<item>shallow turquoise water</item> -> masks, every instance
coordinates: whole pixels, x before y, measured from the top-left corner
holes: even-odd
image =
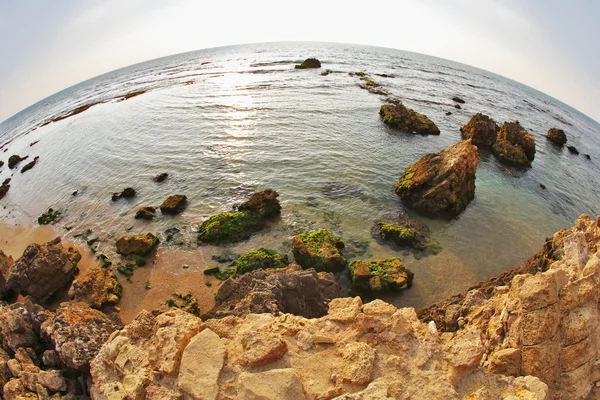
[[[69,237],[89,227],[106,239],[100,250],[110,254],[109,238],[127,232],[162,231],[173,225],[184,226],[185,250],[200,252],[193,239],[195,227],[213,212],[228,210],[255,191],[269,187],[278,191],[283,205],[282,217],[268,229],[234,248],[241,250],[262,246],[288,251],[287,242],[296,231],[327,227],[357,248],[368,246],[363,258],[400,256],[415,273],[415,287],[389,299],[397,304],[419,306],[445,297],[498,272],[518,265],[541,247],[545,237],[570,224],[581,212],[596,214],[600,209],[598,190],[598,124],[560,102],[517,83],[474,68],[444,60],[396,50],[360,46],[321,44],[261,44],[212,49],[154,60],[103,75],[51,96],[0,125],[0,138],[8,143],[4,161],[12,154],[40,156],[38,166],[23,175],[16,173],[0,214],[4,220],[31,224],[48,206],[63,210],[66,216],[57,226]],[[392,188],[404,169],[426,153],[436,152],[461,139],[459,129],[476,112],[484,112],[499,122],[517,120],[536,137],[537,154],[532,169],[524,172],[500,166],[493,157],[483,153],[477,173],[476,197],[465,212],[453,221],[422,219],[444,249],[440,254],[419,259],[375,242],[370,232],[374,222],[384,214],[400,210],[402,205]],[[359,89],[360,80],[348,72],[364,71],[409,107],[429,116],[440,128],[441,136],[414,136],[390,131],[377,114],[384,98]],[[186,194],[191,205],[179,217],[161,217],[152,222],[134,221],[133,216],[139,206],[160,204],[169,194]],[[591,154],[591,161],[554,147],[543,138],[550,127],[562,127],[579,151]],[[331,182],[351,187],[356,196],[334,198],[324,195],[322,188]],[[44,122],[83,104],[107,100],[78,115],[41,127]],[[111,202],[110,193],[132,185],[139,195],[131,201]],[[295,70],[292,65],[312,55],[322,60],[322,70]],[[142,88],[148,92],[124,101],[109,100]],[[169,172],[169,179],[160,185],[151,180],[160,172]],[[466,100],[461,110],[455,109],[451,98],[456,94]],[[0,172],[1,180],[11,175],[6,166]],[[332,72],[326,76],[319,75],[324,69]]]

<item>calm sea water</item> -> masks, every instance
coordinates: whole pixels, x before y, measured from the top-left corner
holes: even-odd
[[[341,44],[279,43],[236,46],[198,51],[149,61],[99,76],[58,93],[26,109],[0,125],[0,141],[9,142],[1,158],[6,162],[11,154],[41,156],[37,167],[26,173],[15,172],[9,193],[1,202],[0,219],[21,224],[33,223],[50,206],[65,212],[56,228],[68,238],[90,227],[102,240],[100,250],[111,255],[113,238],[127,232],[162,231],[174,225],[182,228],[183,251],[194,252],[205,262],[218,248],[195,246],[194,229],[213,212],[228,210],[257,190],[272,188],[278,191],[283,205],[281,221],[232,249],[240,251],[261,246],[288,252],[290,236],[303,230],[325,227],[344,238],[355,256],[365,259],[400,256],[415,274],[414,287],[402,294],[386,297],[398,305],[420,306],[445,297],[520,263],[540,248],[546,236],[568,225],[581,213],[599,214],[599,124],[557,100],[511,80],[458,63],[399,50]],[[371,237],[372,224],[383,215],[403,208],[392,188],[404,169],[426,153],[437,152],[461,139],[459,128],[479,111],[500,122],[517,120],[535,136],[537,153],[531,169],[524,172],[500,166],[493,157],[483,153],[477,172],[476,197],[465,212],[452,221],[422,219],[444,250],[438,255],[420,258],[377,243]],[[364,71],[393,96],[402,99],[407,106],[429,116],[441,129],[441,136],[415,136],[392,131],[382,123],[378,112],[384,98],[359,88],[360,79],[347,73]],[[159,205],[169,194],[187,194],[190,206],[178,217],[160,217],[151,222],[133,220],[139,206]],[[564,128],[570,143],[591,156],[591,161],[549,144],[544,136],[550,127]],[[43,123],[78,106],[106,100],[80,114],[42,127]],[[131,185],[138,191],[136,199],[112,202],[109,195]],[[321,59],[322,70],[295,70],[293,65],[311,56]],[[348,187],[348,196],[329,196],[324,186]],[[140,89],[147,93],[121,102],[113,99]],[[457,94],[467,102],[458,111],[450,99]],[[152,177],[166,171],[170,177],[163,184],[154,183]],[[0,172],[0,180],[11,176],[6,165]]]

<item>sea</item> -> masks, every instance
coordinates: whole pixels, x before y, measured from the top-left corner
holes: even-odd
[[[271,188],[280,193],[282,216],[245,242],[225,247],[241,254],[251,248],[270,248],[291,256],[290,241],[294,234],[324,227],[345,240],[349,260],[400,257],[415,276],[413,287],[400,293],[375,295],[400,306],[422,307],[520,264],[540,249],[546,238],[563,227],[569,227],[581,213],[600,214],[600,125],[575,109],[539,91],[493,73],[448,60],[394,49],[346,44],[316,43],[264,43],[215,48],[168,56],[113,71],[68,88],[38,102],[0,124],[0,159],[6,162],[14,154],[40,159],[30,172],[0,168],[0,180],[12,177],[10,191],[0,203],[0,221],[21,226],[37,224],[37,217],[49,208],[61,211],[63,217],[53,228],[67,240],[83,241],[80,234],[89,229],[99,240],[98,251],[115,258],[114,240],[125,234],[155,232],[170,256],[185,253],[189,269],[177,268],[160,279],[186,280],[186,271],[199,270],[216,264],[211,257],[225,248],[196,244],[197,226],[215,212],[231,210],[255,191]],[[404,169],[427,153],[438,152],[462,139],[460,129],[478,111],[500,123],[518,120],[536,139],[536,154],[531,169],[521,170],[500,164],[492,155],[482,150],[476,177],[475,198],[463,213],[451,220],[426,218],[408,209],[409,215],[423,222],[442,251],[433,255],[390,246],[373,238],[372,228],[377,220],[406,210],[393,188]],[[395,131],[384,124],[378,110],[387,98],[400,99],[406,106],[428,116],[440,129],[440,136],[420,136]],[[159,216],[150,222],[133,219],[138,207],[158,205],[171,194],[186,194],[190,205],[180,216]],[[576,155],[545,140],[546,132],[553,127],[562,129],[581,154]],[[363,72],[389,94],[380,95],[364,90],[358,72]],[[111,194],[132,186],[138,194],[132,199],[111,200]],[[308,57],[319,58],[321,69],[294,69]],[[335,276],[350,294],[347,272]],[[152,179],[159,173],[168,172],[168,180],[159,184]],[[84,111],[60,120],[78,107],[94,104]],[[454,95],[466,101],[455,109]],[[180,232],[167,240],[173,226]]]

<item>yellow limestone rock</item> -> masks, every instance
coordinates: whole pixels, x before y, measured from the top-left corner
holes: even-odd
[[[294,369],[290,368],[278,369],[257,373],[241,373],[238,378],[238,393],[237,398],[240,400],[271,400],[288,399],[301,400],[306,398],[302,383]]]

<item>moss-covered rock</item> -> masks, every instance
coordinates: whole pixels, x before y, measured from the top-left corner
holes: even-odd
[[[167,214],[174,215],[181,213],[186,208],[187,204],[187,197],[184,195],[171,195],[160,205],[160,209],[163,214]]]
[[[558,145],[562,146],[567,143],[567,138],[565,132],[561,129],[556,128],[552,128],[548,131],[547,135],[547,139],[552,142]]]
[[[222,212],[214,215],[200,225],[198,235],[198,241],[208,243],[232,243],[242,241],[249,238],[254,232],[262,228],[263,224],[260,214],[255,212],[241,211],[236,212]]]
[[[237,260],[240,256],[240,254],[236,253],[229,249],[224,249],[219,252],[219,253],[212,256],[212,260],[216,261],[220,263],[231,263]]]
[[[257,212],[262,218],[271,217],[280,214],[281,206],[277,198],[279,195],[275,190],[267,189],[263,191],[254,193],[249,199],[238,206],[238,210],[240,211]]]
[[[303,64],[297,65],[296,64],[295,69],[304,69],[317,68],[321,68],[321,64],[319,60],[315,58],[308,58],[301,63]]]
[[[412,272],[404,267],[402,261],[398,258],[390,258],[386,259],[370,261],[356,260],[351,262],[349,266],[350,275],[353,283],[354,290],[381,291],[400,291],[411,287],[414,275]]]
[[[436,135],[440,134],[439,128],[426,116],[407,108],[399,101],[391,101],[390,104],[385,104],[381,106],[380,113],[383,119],[383,122],[394,128],[395,128],[407,133],[413,133],[425,135],[429,134]]]
[[[236,275],[239,275],[259,269],[280,268],[284,268],[289,264],[287,256],[283,256],[274,250],[262,248],[256,250],[252,250],[242,255],[235,263]]]
[[[38,217],[38,224],[41,225],[55,224],[57,222],[62,218],[62,213],[58,210],[54,210],[53,208],[49,208],[46,212]]]
[[[152,251],[157,244],[158,244],[159,240],[154,234],[150,233],[146,233],[144,234],[138,234],[131,236],[124,236],[116,241],[116,249],[117,253],[124,255],[135,254],[141,255],[145,255]]]
[[[336,240],[330,232],[324,229],[314,231],[300,234],[293,237],[292,242],[292,249],[295,261],[305,269],[312,268],[319,272],[324,271],[339,271],[344,269],[347,265],[347,261],[339,250],[343,247],[343,243],[340,239]]]
[[[162,182],[166,180],[168,176],[168,173],[164,173],[164,172],[155,176],[153,180],[158,183]]]
[[[530,167],[535,155],[535,141],[534,136],[527,132],[524,128],[520,126],[519,121],[513,122],[505,122],[498,133],[496,142],[493,147],[493,151],[496,157],[501,161],[510,165],[521,167]]]
[[[492,147],[496,141],[499,128],[495,121],[488,116],[478,113],[473,116],[469,122],[462,127],[460,129],[463,138],[467,139],[471,139],[473,143],[479,147],[492,148]]]
[[[404,246],[421,247],[420,238],[417,229],[406,227],[406,226],[387,223],[379,221],[377,224],[380,233],[380,237],[384,240],[393,242],[400,246]]]
[[[402,247],[409,247],[420,252],[419,255],[438,254],[441,250],[441,246],[435,241],[431,239],[429,230],[425,224],[418,220],[410,218],[407,213],[404,211],[400,213],[390,213],[383,216],[381,220],[377,221],[374,225],[372,232],[373,236],[376,240]]]
[[[140,219],[151,220],[155,217],[156,213],[156,209],[154,207],[150,206],[140,208],[135,215],[135,219]]]

